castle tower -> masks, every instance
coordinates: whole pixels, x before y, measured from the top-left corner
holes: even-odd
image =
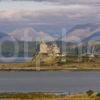
[[[52,47],[53,55],[58,56],[59,56],[60,52],[60,50],[55,43],[54,45],[53,43],[53,49]]]
[[[48,52],[48,48],[47,44],[43,41],[41,41],[40,46],[40,52],[39,53],[43,54],[47,54]]]
[[[44,41],[41,41],[40,46],[40,52],[38,53],[43,54],[45,54],[53,56],[59,56],[60,52],[60,50],[57,46],[56,44],[51,45],[47,45]]]

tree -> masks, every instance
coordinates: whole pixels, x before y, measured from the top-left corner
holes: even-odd
[[[100,100],[100,93],[97,93],[96,95],[96,99],[94,100]]]
[[[89,90],[86,92],[88,96],[90,96],[95,92],[93,90]]]
[[[100,93],[97,93],[96,96],[99,97],[100,97]]]

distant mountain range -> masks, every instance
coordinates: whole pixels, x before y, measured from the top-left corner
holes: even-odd
[[[86,39],[89,39],[94,36],[94,38],[95,38],[97,34],[94,33],[99,33],[100,31],[100,25],[96,25],[86,24],[84,25],[77,25],[68,31],[66,37],[65,36],[63,37],[64,39],[65,40],[69,42],[80,42],[86,38]],[[97,38],[100,38],[100,34],[99,37]],[[93,34],[94,34],[94,35],[93,36]],[[88,38],[88,37],[89,37],[90,38]]]
[[[4,37],[8,37],[9,35],[2,32],[0,32],[0,39]]]
[[[31,57],[39,50],[39,44],[41,40],[43,40],[47,42],[49,41],[49,43],[56,43],[61,50],[61,52],[65,53],[66,51],[67,49],[67,51],[72,50],[70,51],[74,53],[75,54],[79,53],[77,51],[78,49],[77,48],[78,44],[82,43],[83,44],[84,44],[89,41],[91,40],[96,41],[100,41],[100,34],[99,25],[92,25],[89,24],[85,25],[78,25],[69,30],[68,32],[61,37],[56,38],[52,35],[48,33],[42,32],[38,32],[34,30],[34,29],[30,27],[24,28],[19,29],[7,34],[2,32],[0,32],[0,41],[5,40],[8,38],[9,40],[13,40],[13,39],[17,41],[18,42],[19,50],[18,54],[17,55],[18,57],[22,57],[26,56],[23,54],[28,53],[28,56]],[[14,53],[15,52],[14,49],[14,44],[7,42],[3,44],[2,48],[2,52],[3,56],[7,57],[11,57]],[[24,43],[27,42],[28,44],[28,52],[24,50]],[[100,49],[100,46],[99,45],[96,49],[99,53]],[[84,50],[85,51],[86,51],[87,45],[85,45]],[[37,43],[35,42],[38,41]],[[63,50],[62,48],[63,45]],[[74,51],[73,49],[74,47]]]
[[[12,37],[18,41],[31,41],[29,42],[34,41],[42,41],[40,40],[49,41],[59,41],[61,40],[67,42],[74,42],[78,43],[83,41],[87,41],[91,39],[98,40],[100,40],[100,34],[99,36],[100,32],[100,25],[85,24],[83,25],[77,25],[69,30],[69,31],[65,33],[67,34],[65,34],[61,37],[59,37],[59,36],[55,38],[52,34],[47,33],[43,32],[38,32],[31,27],[27,27],[19,29],[16,30],[10,33],[6,33],[8,34],[0,32],[0,38],[6,37],[11,38],[12,38]]]
[[[54,37],[48,34],[49,33],[42,32],[38,32],[32,28],[30,27],[26,27],[24,28],[23,28],[16,30],[13,32],[9,33],[9,35],[16,39],[18,41],[41,41],[43,39],[45,41],[54,41]]]
[[[84,39],[80,42],[82,42],[95,41],[100,41],[100,31],[98,32],[97,32]]]

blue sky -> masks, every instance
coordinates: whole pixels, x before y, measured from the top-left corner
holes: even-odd
[[[17,1],[9,0],[1,0],[0,5],[0,32],[9,33],[14,32],[12,31],[18,30],[22,28],[30,27],[37,31],[51,34],[60,33],[63,28],[66,28],[67,31],[76,25],[83,24],[99,24],[100,22],[100,0],[33,0],[27,1],[21,0],[23,1],[15,0]],[[83,35],[84,32],[81,30]],[[87,33],[88,35],[88,32]]]

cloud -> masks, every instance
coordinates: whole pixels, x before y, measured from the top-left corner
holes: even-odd
[[[99,19],[99,8],[97,7],[84,5],[80,5],[76,4],[78,5],[70,5],[66,6],[62,5],[50,5],[46,8],[45,6],[43,10],[42,8],[37,10],[38,9],[31,8],[31,10],[8,10],[0,11],[0,19],[5,20],[5,19],[10,20],[25,20],[25,19],[33,21],[35,20],[36,22],[36,20],[39,21],[37,20],[41,21],[37,23],[41,23],[42,20],[46,21],[49,20],[47,21],[52,20],[57,20],[59,22],[64,19],[66,20],[66,19],[70,21],[73,20],[80,20],[82,18],[94,17],[98,17]],[[32,10],[33,9],[35,10]]]
[[[78,1],[74,0],[33,0],[31,1],[44,2],[55,2],[67,4],[77,4],[75,3],[82,4],[96,4],[100,3],[100,0],[76,0]]]
[[[33,15],[32,14],[31,12],[21,11],[15,11],[11,10],[13,11],[0,11],[0,20],[12,20],[10,21],[22,20]]]
[[[31,2],[26,1],[22,2],[21,1],[17,2],[6,2],[0,3],[0,19],[15,20],[20,20],[27,19],[29,20],[30,18],[34,20],[39,20],[44,17],[45,18],[49,20],[50,16],[51,18],[53,17],[57,17],[53,19],[61,18],[60,19],[60,20],[65,19],[65,18],[69,20],[69,21],[72,20],[77,20],[83,18],[89,17],[93,17],[97,16],[97,19],[99,15],[98,15],[100,11],[100,6],[94,5],[88,5],[91,4],[93,1],[95,5],[95,3],[100,2],[97,0],[96,1],[92,0],[91,2],[84,0],[85,1],[81,0],[77,0],[77,2],[74,0],[66,0],[68,1],[64,0],[38,0],[39,1],[37,2],[33,2],[29,1]],[[37,1],[37,0],[31,0],[33,1]],[[39,2],[42,1],[44,2]],[[56,2],[58,3],[53,3]],[[49,2],[46,2],[47,1]]]
[[[57,33],[58,34],[60,33],[62,28],[66,28],[69,29],[78,24],[94,23],[92,24],[100,23],[100,11],[99,0],[76,0],[38,0],[34,0],[31,2],[26,1],[24,2],[19,1],[17,2],[4,2],[0,3],[0,31],[3,30],[5,31],[6,29],[11,31],[20,28],[28,27],[32,27],[38,31],[41,31],[45,33],[49,33],[53,34]],[[85,32],[82,32],[82,29],[81,32],[81,34],[85,34]],[[79,30],[78,31],[79,33]]]

